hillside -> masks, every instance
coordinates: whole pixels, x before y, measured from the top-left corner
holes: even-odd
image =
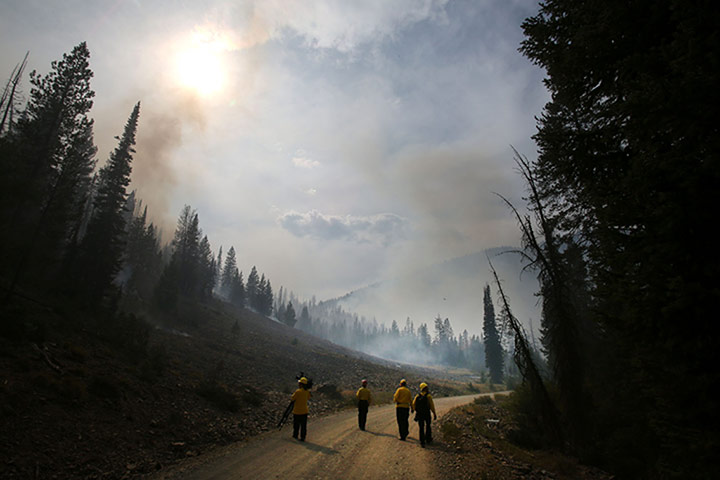
[[[147,325],[130,315],[116,321],[85,318],[75,313],[30,304],[16,305],[3,310],[3,331],[0,337],[0,462],[3,478],[124,478],[149,474],[188,456],[195,456],[215,446],[231,443],[274,428],[295,386],[295,377],[301,370],[320,387],[311,404],[312,417],[348,406],[347,394],[354,391],[361,378],[368,378],[374,391],[392,391],[400,377],[406,377],[412,385],[428,380],[439,395],[462,393],[461,384],[433,379],[433,372],[390,363],[334,345],[245,310],[238,310],[218,302],[200,306],[185,305],[177,316]]]
[[[540,314],[535,294],[539,290],[537,280],[532,272],[522,272],[523,266],[519,255],[510,252],[516,247],[498,247],[455,258],[398,276],[349,293],[345,296],[324,302],[330,305],[340,305],[343,309],[370,319],[374,318],[388,326],[394,319],[402,326],[408,317],[417,325],[424,323],[431,325],[437,315],[450,319],[457,334],[466,329],[473,335],[481,332],[483,306],[483,286],[494,283],[488,261],[489,257],[503,282],[503,286],[512,303],[513,313],[529,330],[530,319],[534,321],[533,328],[538,331]]]

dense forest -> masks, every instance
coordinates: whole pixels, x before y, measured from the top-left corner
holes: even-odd
[[[388,327],[344,311],[332,303],[302,302],[281,290],[275,296],[269,279],[253,266],[245,279],[234,246],[216,255],[200,226],[198,213],[189,206],[182,208],[172,241],[164,245],[143,201],[128,190],[141,104],[135,104],[107,161],[98,168],[93,133],[90,53],[84,42],[52,64],[46,76],[31,71],[27,99],[20,93],[26,60],[17,65],[0,98],[0,274],[3,310],[12,312],[0,324],[3,335],[14,338],[37,334],[13,307],[15,298],[73,308],[106,328],[138,320],[128,313],[140,305],[172,313],[181,301],[205,301],[213,296],[276,318],[283,323],[348,346],[404,361],[488,369],[491,381],[501,381],[508,371],[518,371],[524,381],[515,394],[526,444],[559,448],[626,478],[719,478],[715,455],[720,444],[718,400],[710,393],[720,379],[716,364],[718,335],[711,314],[720,299],[718,262],[712,261],[714,208],[720,186],[719,133],[712,106],[719,104],[719,8],[716,2],[579,2],[548,0],[522,26],[526,37],[519,50],[546,72],[545,84],[552,97],[537,120],[538,159],[530,160],[516,151],[515,162],[527,185],[526,206],[508,205],[524,237],[521,253],[540,280],[542,355],[515,319],[499,278],[496,285],[497,316],[489,286],[483,293],[485,310],[477,313],[484,337],[454,332],[449,319],[438,316],[432,324],[395,321]]]
[[[537,121],[538,158],[533,162],[518,154],[516,162],[526,181],[530,216],[515,212],[524,236],[524,253],[540,277],[543,314],[542,343],[552,373],[546,383],[527,381],[536,421],[534,430],[544,432],[543,442],[556,444],[627,478],[718,478],[719,411],[712,387],[718,384],[717,331],[711,316],[720,298],[718,262],[708,258],[715,246],[710,230],[716,219],[715,205],[720,191],[719,134],[713,106],[718,103],[720,45],[717,26],[718,4],[713,2],[580,2],[549,0],[542,3],[539,13],[523,22],[525,38],[519,51],[546,71],[545,83],[552,97]],[[533,368],[525,368],[529,379]]]

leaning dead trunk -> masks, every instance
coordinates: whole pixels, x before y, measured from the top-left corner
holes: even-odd
[[[538,368],[532,357],[532,353],[523,329],[519,322],[512,314],[508,300],[503,290],[498,275],[489,258],[489,263],[498,289],[501,301],[501,315],[512,332],[514,339],[514,349],[513,358],[524,380],[529,386],[534,399],[534,403],[538,406],[538,420],[545,430],[550,440],[556,445],[563,445],[563,436],[559,420],[559,414],[546,389]]]

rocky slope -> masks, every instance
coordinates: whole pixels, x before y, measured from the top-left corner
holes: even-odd
[[[117,325],[104,325],[54,310],[26,305],[4,310],[3,315],[17,322],[19,317],[36,326],[31,335],[0,335],[0,478],[130,478],[143,476],[189,456],[196,456],[217,445],[227,444],[275,427],[296,385],[295,377],[300,371],[313,378],[317,389],[311,404],[311,415],[318,415],[351,405],[350,397],[363,377],[369,379],[372,389],[380,393],[393,391],[400,377],[406,377],[412,386],[428,380],[438,395],[465,393],[461,383],[440,379],[436,371],[409,367],[373,358],[320,340],[256,314],[218,302],[201,306],[186,306],[175,318],[156,319],[149,330],[131,316],[120,320]]]

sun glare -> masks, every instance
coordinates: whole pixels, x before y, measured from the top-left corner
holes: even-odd
[[[218,93],[224,87],[226,72],[223,58],[227,50],[225,46],[215,41],[209,41],[196,35],[192,40],[191,44],[182,49],[176,56],[176,73],[178,82],[183,86],[196,92],[201,95],[206,96]]]

